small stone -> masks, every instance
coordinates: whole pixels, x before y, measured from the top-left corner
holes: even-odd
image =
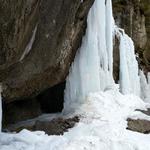
[[[126,120],[128,121],[128,125],[127,129],[138,132],[146,134],[150,133],[150,121],[146,120],[136,119],[138,120],[136,120],[129,118]]]

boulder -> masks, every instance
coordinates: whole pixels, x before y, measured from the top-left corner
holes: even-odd
[[[126,121],[128,121],[128,125],[127,129],[138,132],[146,134],[149,134],[150,132],[150,121],[146,120],[136,119],[138,120],[130,119],[130,118]]]
[[[138,132],[146,134],[150,133],[150,121],[149,120],[135,119],[128,118],[128,120],[127,118],[128,125],[127,129]],[[143,113],[148,116],[150,116],[150,108],[146,109],[148,110],[144,110],[136,109],[136,111],[139,111]]]
[[[4,100],[8,103],[16,100],[28,98],[34,96],[38,94],[42,91],[64,81],[68,73],[70,65],[74,58],[75,54],[81,43],[82,38],[85,32],[87,16],[88,12],[94,1],[95,0],[84,0],[82,3],[81,0],[24,0],[16,1],[18,0],[11,1],[1,0],[0,3],[0,69],[0,81],[3,86],[3,93],[2,93]]]

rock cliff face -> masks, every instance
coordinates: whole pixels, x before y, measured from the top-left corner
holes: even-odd
[[[80,46],[81,40],[85,30],[87,14],[89,10],[92,5],[94,0],[84,0],[83,2],[80,0],[18,0],[11,1],[5,0],[1,0],[0,3],[0,81],[3,85],[3,97],[7,103],[21,98],[22,99],[35,95],[42,91],[59,83],[64,81],[68,73],[69,67],[79,46]]]
[[[113,7],[115,19],[117,23],[117,25],[125,29],[125,30],[130,36],[133,40],[135,44],[135,49],[139,56],[138,60],[141,68],[145,70],[145,72],[150,71],[150,46],[149,42],[150,38],[150,0],[113,0]]]

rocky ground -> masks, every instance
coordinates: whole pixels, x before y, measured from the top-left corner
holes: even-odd
[[[146,134],[149,134],[150,132],[150,120],[135,119],[128,118],[127,121],[128,121],[128,125],[127,129],[138,132]],[[150,116],[150,109],[147,109],[147,111],[141,110],[137,110],[135,111],[140,111],[148,116]]]
[[[79,118],[78,116],[74,116],[76,117],[66,119],[61,117],[55,118],[51,120],[34,120],[31,124],[31,122],[26,123],[28,122],[21,123],[21,122],[17,124],[14,124],[9,126],[5,129],[3,130],[6,132],[17,132],[17,133],[24,129],[27,129],[31,131],[44,131],[46,134],[51,135],[63,135],[63,133],[68,131],[69,128],[73,128],[75,124],[79,122]]]

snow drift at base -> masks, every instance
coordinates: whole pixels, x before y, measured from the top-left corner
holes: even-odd
[[[0,150],[118,150],[150,150],[150,145],[149,143],[150,139],[150,134],[146,135],[126,130],[127,124],[126,120],[128,117],[132,118],[136,118],[140,116],[140,118],[145,118],[150,120],[150,117],[146,117],[145,115],[140,112],[133,110],[138,109],[145,109],[150,106],[142,101],[141,99],[133,95],[122,95],[117,88],[113,90],[105,91],[106,92],[93,93],[89,94],[87,98],[85,103],[79,106],[76,110],[74,115],[80,115],[80,121],[75,127],[71,129],[62,136],[49,136],[44,133],[39,131],[35,132],[31,132],[23,129],[20,133],[16,134],[0,133]]]

